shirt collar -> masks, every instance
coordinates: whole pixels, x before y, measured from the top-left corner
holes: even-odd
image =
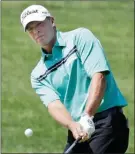
[[[66,44],[63,39],[61,35],[62,35],[60,31],[56,30],[56,41],[54,45],[54,47],[57,46],[62,47],[66,46]],[[45,50],[46,49],[41,48],[42,56],[43,58],[47,58],[51,56],[52,56],[52,54],[48,54]],[[45,54],[45,52],[46,52],[46,53]]]
[[[56,33],[56,39],[57,37],[56,42],[54,46],[59,46],[63,47],[66,46],[66,45],[62,37],[62,32],[61,32],[57,30]]]

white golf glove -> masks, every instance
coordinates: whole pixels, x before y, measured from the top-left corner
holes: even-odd
[[[92,134],[95,130],[95,126],[93,120],[94,117],[93,116],[91,117],[87,114],[83,114],[78,122],[79,122],[83,129],[88,135],[88,138],[90,138]]]

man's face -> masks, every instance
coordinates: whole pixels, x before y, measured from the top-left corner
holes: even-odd
[[[32,39],[38,44],[42,47],[46,45],[53,39],[54,35],[54,29],[52,25],[52,20],[51,18],[47,19],[49,18],[45,19],[44,21],[35,21],[31,22],[27,25],[27,29],[26,30]]]

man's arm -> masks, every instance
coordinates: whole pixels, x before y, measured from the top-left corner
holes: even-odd
[[[59,123],[70,130],[72,133],[75,139],[79,139],[77,138],[82,137],[82,141],[83,140],[87,137],[87,132],[83,131],[80,124],[77,122],[73,121],[71,116],[68,111],[67,111],[65,107],[60,101],[61,100],[57,100],[54,102],[52,102],[48,104],[48,110],[51,116]]]
[[[60,101],[61,100],[56,100],[55,102],[49,103],[48,108],[48,110],[51,116],[58,122],[65,127],[68,128],[70,122],[72,122],[72,118],[70,114],[68,112],[64,106]]]
[[[95,114],[97,109],[99,106],[104,95],[104,93],[106,88],[106,84],[105,73],[95,73],[92,78],[90,87],[89,94],[86,107],[84,112],[88,114],[90,117],[94,115]]]
[[[83,139],[87,136],[87,133],[82,131],[81,129],[81,125],[78,123],[73,121],[70,114],[69,113],[66,109],[64,105],[61,102],[59,96],[58,96],[56,91],[46,82],[44,82],[44,85],[33,77],[32,75],[31,77],[31,82],[32,86],[35,90],[38,95],[39,95],[41,100],[46,107],[48,107],[48,110],[52,117],[59,123],[70,130],[73,134],[74,138],[76,139],[80,137]]]
[[[105,72],[108,73],[110,72],[110,69],[105,55],[104,50],[99,40],[94,36],[92,32],[85,28],[83,28],[77,33],[76,37],[75,42],[78,52],[78,54],[85,70],[89,77],[90,77],[91,81],[89,89],[87,102],[86,107],[79,121],[79,122],[83,127],[84,131],[85,129],[89,136],[90,137],[95,130],[95,128],[93,120],[93,116],[96,112],[99,106],[104,95],[104,93],[106,89],[106,83]]]
[[[110,73],[110,69],[105,55],[104,50],[99,40],[94,36],[92,32],[85,28],[82,28],[77,34],[76,39],[76,43],[77,49],[79,53],[78,55],[79,55],[84,68],[91,80],[91,82],[89,90],[89,95],[86,106],[85,111],[87,113],[91,116],[94,115],[101,102],[102,98],[103,98],[106,87],[106,80],[105,75]]]
[[[84,113],[81,117],[79,121],[79,122],[82,126],[85,132],[87,132],[88,136],[88,138],[86,138],[86,140],[91,137],[92,134],[95,130],[95,126],[93,121],[93,117],[96,112],[96,111],[99,106],[104,95],[105,89],[106,89],[106,85],[105,72],[101,72],[103,73],[95,73],[92,78],[89,90],[89,94],[86,106],[84,112]]]

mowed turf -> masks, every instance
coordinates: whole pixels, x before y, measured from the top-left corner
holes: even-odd
[[[134,71],[134,55],[133,50],[134,46],[133,41],[133,1],[123,2],[109,2],[111,1],[106,2],[100,1],[96,2],[92,1],[60,2],[61,1],[29,2],[23,2],[19,1],[5,2],[3,0],[2,5],[2,152],[50,152],[62,152],[66,141],[66,129],[62,127],[54,121],[48,113],[47,110],[41,102],[39,98],[31,87],[30,80],[30,73],[40,58],[41,54],[38,46],[34,44],[23,30],[20,24],[20,14],[23,9],[29,5],[34,4],[42,4],[47,7],[55,18],[58,29],[62,31],[68,31],[80,27],[85,27],[90,29],[100,40],[104,48],[117,83],[129,104],[124,110],[129,119],[130,133],[129,146],[127,153],[134,153],[134,83],[133,79]],[[24,137],[24,130],[27,128],[32,128],[34,132],[33,136],[30,138]]]

